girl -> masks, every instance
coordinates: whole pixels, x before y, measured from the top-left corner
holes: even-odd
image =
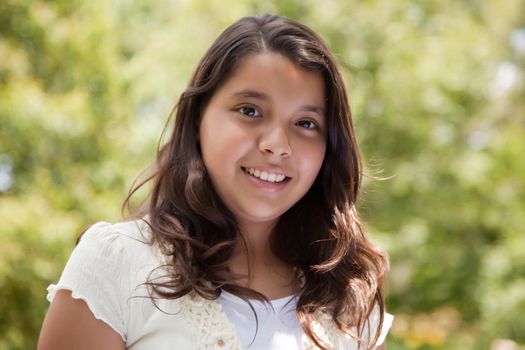
[[[58,284],[48,287],[51,304],[41,331],[38,349],[311,349],[374,349],[382,345],[392,317],[385,313],[380,285],[388,266],[386,255],[373,246],[365,236],[355,206],[362,175],[362,169],[343,80],[333,57],[321,39],[307,27],[283,17],[264,15],[241,19],[223,32],[203,57],[174,110],[174,129],[170,139],[158,152],[152,175],[132,190],[130,196],[145,183],[152,183],[152,188],[145,209],[137,213],[135,220],[116,224],[98,223],[85,232],[67,264]]]

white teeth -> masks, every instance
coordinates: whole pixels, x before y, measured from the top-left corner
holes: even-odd
[[[281,182],[285,180],[286,176],[282,174],[269,173],[265,171],[261,171],[257,169],[251,168],[244,168],[247,173],[264,181],[273,182],[271,183]]]

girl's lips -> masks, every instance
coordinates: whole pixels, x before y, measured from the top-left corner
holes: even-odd
[[[275,183],[279,183],[287,179],[292,179],[288,176],[281,170],[276,168],[265,168],[243,167],[241,165],[241,170],[248,174],[260,179],[261,180]]]
[[[262,180],[256,177],[251,175],[245,171],[244,172],[244,168],[242,171],[245,176],[246,176],[248,181],[253,185],[259,189],[269,192],[277,192],[282,190],[288,183],[291,179],[292,178],[286,177],[283,181],[279,182],[270,182]]]

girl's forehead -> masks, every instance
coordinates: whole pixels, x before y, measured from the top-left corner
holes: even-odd
[[[265,52],[247,56],[241,60],[230,76],[217,93],[231,97],[250,97],[246,95],[259,95],[259,97],[265,97],[269,100],[279,98],[298,98],[307,100],[312,103],[324,108],[325,98],[325,93],[324,80],[323,76],[319,73],[308,70],[296,64],[286,57],[280,54],[272,52]]]
[[[295,63],[289,58],[279,53],[269,51],[265,51],[260,53],[248,55],[241,59],[232,73],[232,78],[239,75],[250,75],[273,74],[283,75],[281,73],[287,73],[282,78],[293,79],[299,79],[302,74],[312,76],[320,74],[308,70]]]

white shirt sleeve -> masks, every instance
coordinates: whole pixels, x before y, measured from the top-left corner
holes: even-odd
[[[370,335],[370,340],[374,339],[379,325],[380,314],[379,311],[379,307],[376,305],[369,317],[369,324],[365,326],[364,335],[364,339],[367,339],[368,335]],[[383,321],[379,335],[379,336],[375,344],[376,347],[382,345],[386,339],[386,337],[391,327],[393,322],[394,316],[390,314],[385,312],[384,314]]]
[[[57,284],[51,284],[48,288],[47,298],[50,303],[58,290],[70,290],[73,298],[84,300],[96,318],[103,321],[113,328],[125,342],[126,338],[127,309],[126,304],[130,292],[129,253],[125,248],[123,235],[113,229],[111,223],[99,222],[86,231],[72,253]]]
[[[375,345],[379,346],[385,342],[386,338],[387,335],[392,325],[394,317],[392,314],[386,313],[385,312],[383,322],[379,337]],[[377,322],[379,321],[378,319]],[[377,324],[376,327],[377,329]]]

